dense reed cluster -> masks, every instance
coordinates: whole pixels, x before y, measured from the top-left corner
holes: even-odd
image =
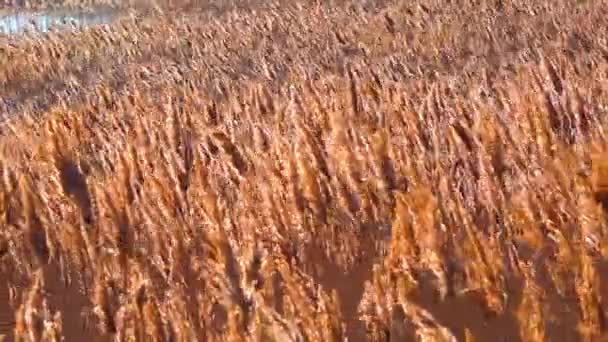
[[[212,8],[194,2],[125,19],[99,28],[0,38],[0,332],[21,341],[77,341],[89,336],[108,341],[442,341],[599,341],[606,337],[608,230],[604,206],[608,207],[607,111],[608,95],[607,5],[601,1],[438,1],[372,0],[364,2],[260,1],[235,2]]]

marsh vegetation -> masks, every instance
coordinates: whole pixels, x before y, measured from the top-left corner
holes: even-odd
[[[101,340],[196,341],[447,341],[599,341],[605,339],[606,300],[608,296],[608,234],[605,207],[608,199],[607,122],[607,4],[602,1],[375,1],[277,2],[168,2],[105,26],[0,38],[0,238],[0,309],[0,332],[23,341],[75,341],[92,336]]]

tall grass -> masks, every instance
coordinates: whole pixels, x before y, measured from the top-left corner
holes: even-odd
[[[14,318],[9,334],[19,340],[77,340],[92,335],[109,340],[328,341],[354,340],[487,341],[503,337],[509,340],[538,341],[561,339],[595,341],[605,338],[605,306],[607,239],[604,204],[607,199],[606,116],[605,5],[599,1],[577,2],[562,0],[540,5],[515,2],[448,4],[437,1],[421,3],[394,0],[358,5],[347,2],[249,4],[210,16],[176,10],[123,20],[107,27],[6,39],[0,54],[0,98],[5,118],[0,129],[0,279],[9,285],[0,305],[8,305]]]

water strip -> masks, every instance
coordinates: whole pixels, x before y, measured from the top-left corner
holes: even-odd
[[[118,10],[104,9],[105,10],[87,11],[65,11],[43,12],[19,12],[4,14],[0,14],[0,34],[13,35],[22,33],[29,29],[41,32],[47,32],[52,28],[71,28],[69,27],[82,28],[97,25],[107,24],[117,18],[120,13]]]

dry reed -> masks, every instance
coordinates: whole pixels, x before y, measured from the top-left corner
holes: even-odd
[[[79,340],[86,335],[108,340],[297,341],[415,340],[419,341],[566,340],[598,341],[606,338],[605,324],[608,176],[606,152],[606,31],[604,2],[562,0],[538,4],[518,1],[446,3],[387,0],[360,4],[348,2],[238,2],[210,15],[203,3],[171,4],[165,12],[150,13],[87,30],[0,38],[0,107],[5,116],[0,127],[0,273],[1,304],[11,309],[10,328],[0,322],[0,333],[25,341]]]

